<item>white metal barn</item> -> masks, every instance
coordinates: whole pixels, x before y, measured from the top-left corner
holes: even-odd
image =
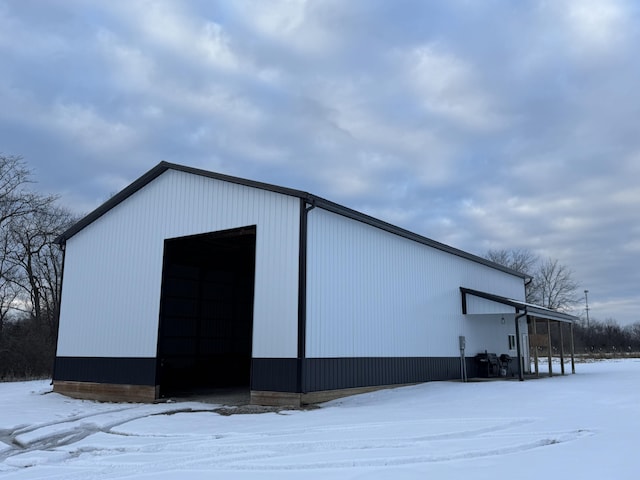
[[[64,278],[53,390],[82,398],[148,401],[177,393],[235,386],[250,387],[253,403],[301,403],[380,386],[459,378],[464,371],[471,377],[479,374],[476,353],[495,352],[528,359],[512,363],[515,372],[529,369],[527,319],[533,316],[571,323],[573,317],[524,304],[526,276],[308,193],[162,162],[64,233],[59,240],[65,251]]]

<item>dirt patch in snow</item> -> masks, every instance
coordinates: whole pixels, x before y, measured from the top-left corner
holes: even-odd
[[[239,406],[233,406],[216,408],[213,411],[221,415],[227,416],[239,414],[251,414],[274,413],[280,414],[283,412],[298,410],[313,410],[321,407],[314,405],[305,405],[301,407],[285,406],[272,406],[250,405],[243,405]]]

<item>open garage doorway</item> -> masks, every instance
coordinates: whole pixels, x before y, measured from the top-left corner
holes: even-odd
[[[230,387],[249,387],[252,350],[253,305],[254,293],[256,227],[252,226],[244,228],[165,240],[159,331],[157,380],[161,397],[206,393],[214,389]]]

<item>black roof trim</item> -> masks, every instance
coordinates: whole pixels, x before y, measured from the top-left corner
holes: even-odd
[[[288,188],[213,172],[163,161],[136,180],[72,226],[56,239],[56,243],[62,244],[152,181],[168,170],[174,170],[278,193],[303,199],[307,202],[325,210],[356,220],[391,233],[437,249],[502,271],[525,279],[529,276],[483,258],[433,240],[336,203],[303,191]]]
[[[81,219],[58,237],[55,242],[61,244],[95,221],[116,206],[138,191],[165,172],[170,169],[207,177],[229,182],[271,191],[287,195],[303,198],[309,195],[305,192],[255,181],[240,178],[216,173],[200,169],[162,161],[157,165],[104,203]]]
[[[518,311],[526,312],[527,314],[535,317],[572,323],[578,320],[578,317],[536,305],[481,291],[460,287],[460,290],[463,297],[463,309],[466,310],[466,295],[470,295],[482,298],[509,306],[514,308]],[[462,311],[466,314],[468,312]]]

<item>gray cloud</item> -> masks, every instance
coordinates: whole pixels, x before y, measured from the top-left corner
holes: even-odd
[[[481,255],[489,248],[528,248],[567,264],[590,293],[594,318],[614,317],[623,323],[639,321],[640,191],[640,136],[638,130],[640,68],[633,54],[638,44],[639,8],[631,1],[506,2],[336,1],[187,1],[93,2],[85,0],[0,2],[0,54],[4,71],[0,78],[0,151],[25,155],[43,189],[61,193],[63,200],[79,212],[89,210],[162,159],[311,191],[449,244]]]

